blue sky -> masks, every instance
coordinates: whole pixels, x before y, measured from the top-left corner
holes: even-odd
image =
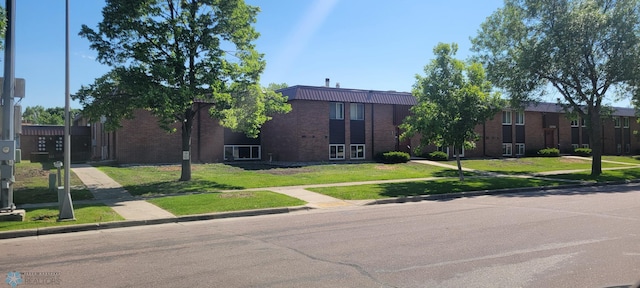
[[[371,0],[247,0],[247,3],[262,8],[255,26],[261,36],[256,43],[258,51],[265,54],[267,67],[260,80],[264,86],[272,82],[293,85],[324,85],[324,78],[330,78],[333,87],[338,81],[343,88],[382,90],[410,91],[415,81],[415,74],[423,72],[423,68],[433,57],[432,49],[438,42],[459,43],[458,59],[469,57],[470,37],[475,35],[480,25],[493,11],[502,6],[503,0],[451,0],[447,1],[425,0],[403,0],[393,1]],[[28,106],[64,107],[65,0],[16,0],[16,77],[26,78],[26,98],[22,100],[23,109]],[[75,93],[81,86],[92,83],[94,79],[106,73],[109,69],[95,61],[96,53],[89,48],[89,42],[77,35],[82,24],[95,28],[102,19],[101,11],[105,3],[101,0],[70,0],[70,77],[71,93]],[[73,102],[72,108],[81,108],[79,103]]]

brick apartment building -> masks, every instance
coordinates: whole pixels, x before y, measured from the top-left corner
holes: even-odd
[[[400,151],[410,152],[410,147],[416,147],[419,142],[417,138],[404,141],[400,140],[398,126],[408,114],[410,107],[417,102],[410,93],[402,92],[332,88],[327,86],[323,87],[307,86],[294,86],[280,90],[293,108],[289,114],[276,115],[262,127],[260,137],[251,139],[220,126],[217,120],[209,118],[206,103],[195,103],[201,111],[195,119],[192,136],[192,162],[205,163],[235,160],[252,160],[298,162],[335,161],[370,161],[377,152]],[[528,107],[523,111],[505,110],[486,122],[477,126],[476,131],[480,136],[475,149],[461,152],[463,157],[516,157],[548,147],[560,148],[562,152],[568,153],[577,147],[588,147],[589,140],[582,119],[569,120],[558,105],[550,103],[542,103]],[[99,122],[91,125],[92,160],[114,160],[120,163],[179,163],[182,157],[180,133],[169,134],[159,128],[155,119],[149,112],[142,110],[136,112],[135,119],[122,121],[122,129],[107,133]],[[626,155],[635,154],[640,148],[640,142],[633,132],[640,130],[633,108],[616,108],[612,117],[604,120],[603,153],[608,154]],[[434,151],[438,147],[427,147],[422,151]]]

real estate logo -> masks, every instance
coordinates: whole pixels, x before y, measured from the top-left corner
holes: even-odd
[[[11,287],[15,287],[18,285],[23,283],[23,280],[20,272],[16,272],[15,271],[11,272],[8,272],[7,275],[5,282],[11,286]]]
[[[61,285],[60,272],[19,272],[13,271],[8,273],[5,281],[10,287],[14,288],[21,284],[30,285]]]

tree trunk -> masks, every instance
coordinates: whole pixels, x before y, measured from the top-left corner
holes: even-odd
[[[459,150],[455,145],[453,150],[456,158],[458,170],[459,178],[459,179],[462,183],[464,180],[464,174],[462,170],[460,158],[460,153],[458,152]]]
[[[591,132],[590,139],[589,138],[592,151],[592,163],[591,176],[595,177],[599,176],[602,172],[602,164],[601,162],[603,146],[602,137],[602,121],[599,113],[592,113],[589,115],[591,122],[591,127],[589,127]]]
[[[180,181],[191,181],[191,137],[193,117],[186,117],[185,121],[183,121],[182,126],[182,151],[181,174]],[[187,115],[191,113],[185,113]]]

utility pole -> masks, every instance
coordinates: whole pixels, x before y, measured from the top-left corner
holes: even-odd
[[[65,27],[65,105],[64,118],[65,122],[64,135],[64,139],[63,143],[64,147],[64,193],[62,199],[58,199],[61,203],[58,221],[62,221],[75,220],[75,216],[70,191],[70,184],[71,146],[70,127],[71,123],[70,114],[70,104],[69,61],[69,0],[66,0],[65,11],[65,18],[66,22]]]
[[[14,58],[15,44],[14,40],[15,32],[15,0],[6,0],[7,25],[5,37],[4,78],[2,100],[2,139],[0,142],[0,202],[0,212],[12,212],[16,209],[13,199],[14,167],[15,163],[16,145],[14,131],[14,105],[15,83],[15,56]]]

